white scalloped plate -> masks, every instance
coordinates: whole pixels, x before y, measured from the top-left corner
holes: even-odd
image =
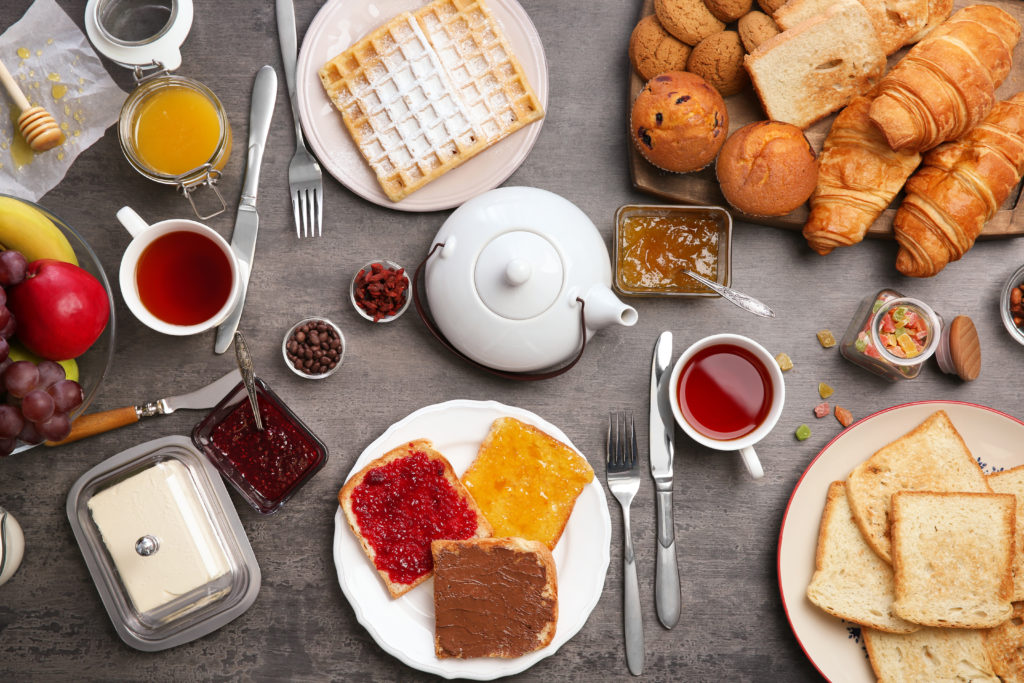
[[[487,680],[522,672],[540,660],[551,655],[582,628],[602,594],[610,553],[611,525],[607,502],[597,476],[582,492],[553,554],[558,576],[558,619],[555,637],[548,647],[515,659],[438,659],[434,653],[433,580],[427,581],[396,600],[391,599],[378,574],[362,550],[339,508],[335,514],[334,557],[340,585],[360,622],[383,649],[411,667],[448,678]],[[509,415],[540,429],[576,449],[560,429],[531,412],[491,401],[456,400],[421,408],[390,427],[361,453],[346,479],[376,458],[402,443],[418,438],[429,438],[460,475],[471,464],[494,419]]]
[[[937,410],[945,410],[972,453],[987,473],[1024,464],[1024,454],[1020,446],[1024,441],[1024,422],[996,410],[973,404],[950,401],[928,401],[900,405],[875,413],[851,426],[826,445],[808,467],[795,487],[784,515],[778,546],[778,569],[780,593],[793,632],[810,661],[824,677],[833,683],[872,683],[876,680],[862,644],[859,627],[830,616],[813,605],[804,593],[814,571],[819,525],[828,488],[832,481],[844,480],[852,469],[882,447],[908,432]]]

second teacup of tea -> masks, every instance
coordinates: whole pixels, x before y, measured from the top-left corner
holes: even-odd
[[[739,451],[748,470],[755,479],[763,476],[763,469],[753,446],[770,432],[780,417],[785,397],[785,386],[781,371],[768,351],[755,341],[741,335],[721,334],[701,339],[685,350],[675,364],[668,387],[670,404],[677,423],[694,441],[713,449]]]
[[[119,278],[122,295],[128,307],[136,317],[150,328],[168,335],[183,336],[195,334],[211,329],[225,320],[236,304],[241,290],[240,265],[230,245],[215,231],[200,223],[185,219],[171,219],[148,225],[131,207],[122,207],[116,217],[134,238],[125,251],[120,266]]]

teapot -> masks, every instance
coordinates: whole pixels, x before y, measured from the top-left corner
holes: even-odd
[[[595,225],[577,206],[555,193],[531,187],[506,187],[488,191],[464,203],[448,217],[435,237],[425,262],[424,286],[434,325],[425,313],[416,295],[417,308],[426,324],[449,348],[479,365],[517,379],[537,379],[562,373],[576,363],[594,331],[615,324],[632,327],[639,319],[635,309],[621,302],[610,289],[612,272],[608,251]],[[562,369],[540,375],[509,375],[513,373],[536,373],[567,363]]]

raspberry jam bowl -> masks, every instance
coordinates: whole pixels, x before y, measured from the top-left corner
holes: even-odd
[[[387,323],[398,319],[408,308],[411,301],[410,293],[411,281],[407,272],[398,263],[385,259],[377,259],[366,264],[356,273],[350,285],[350,301],[357,312],[365,319],[375,323]]]
[[[328,449],[258,376],[255,380],[257,398],[264,427],[262,432],[257,430],[250,402],[244,387],[240,382],[193,430],[192,441],[256,511],[265,514],[274,513],[323,467],[328,458]]]

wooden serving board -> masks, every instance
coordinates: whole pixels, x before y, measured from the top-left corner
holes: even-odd
[[[730,207],[721,193],[712,165],[702,171],[680,174],[663,171],[648,163],[629,140],[629,165],[632,182],[636,188],[670,201],[685,204],[724,206],[732,213],[735,220],[801,231],[810,211],[807,204],[786,215],[778,217],[763,217],[749,216]],[[1024,235],[1024,202],[1020,202],[1021,188],[1019,184],[1005,204],[985,226],[979,239]],[[731,133],[746,124],[766,118],[753,88],[748,86],[744,91],[726,99]],[[1024,88],[1024,38],[1015,46],[1012,72],[997,91],[997,100],[1003,100]],[[902,192],[868,230],[868,237],[892,239],[892,224],[897,208],[903,197]],[[825,138],[835,117],[834,113],[806,129],[805,134],[816,152],[820,152]],[[994,5],[1004,9],[1024,25],[1024,3],[1019,0],[984,0],[984,4]],[[629,106],[645,84],[630,65],[629,86]],[[641,16],[654,13],[654,0],[644,0]],[[889,69],[907,52],[904,48],[889,58]],[[973,3],[967,0],[955,0],[954,11]],[[753,9],[759,9],[755,1]]]

